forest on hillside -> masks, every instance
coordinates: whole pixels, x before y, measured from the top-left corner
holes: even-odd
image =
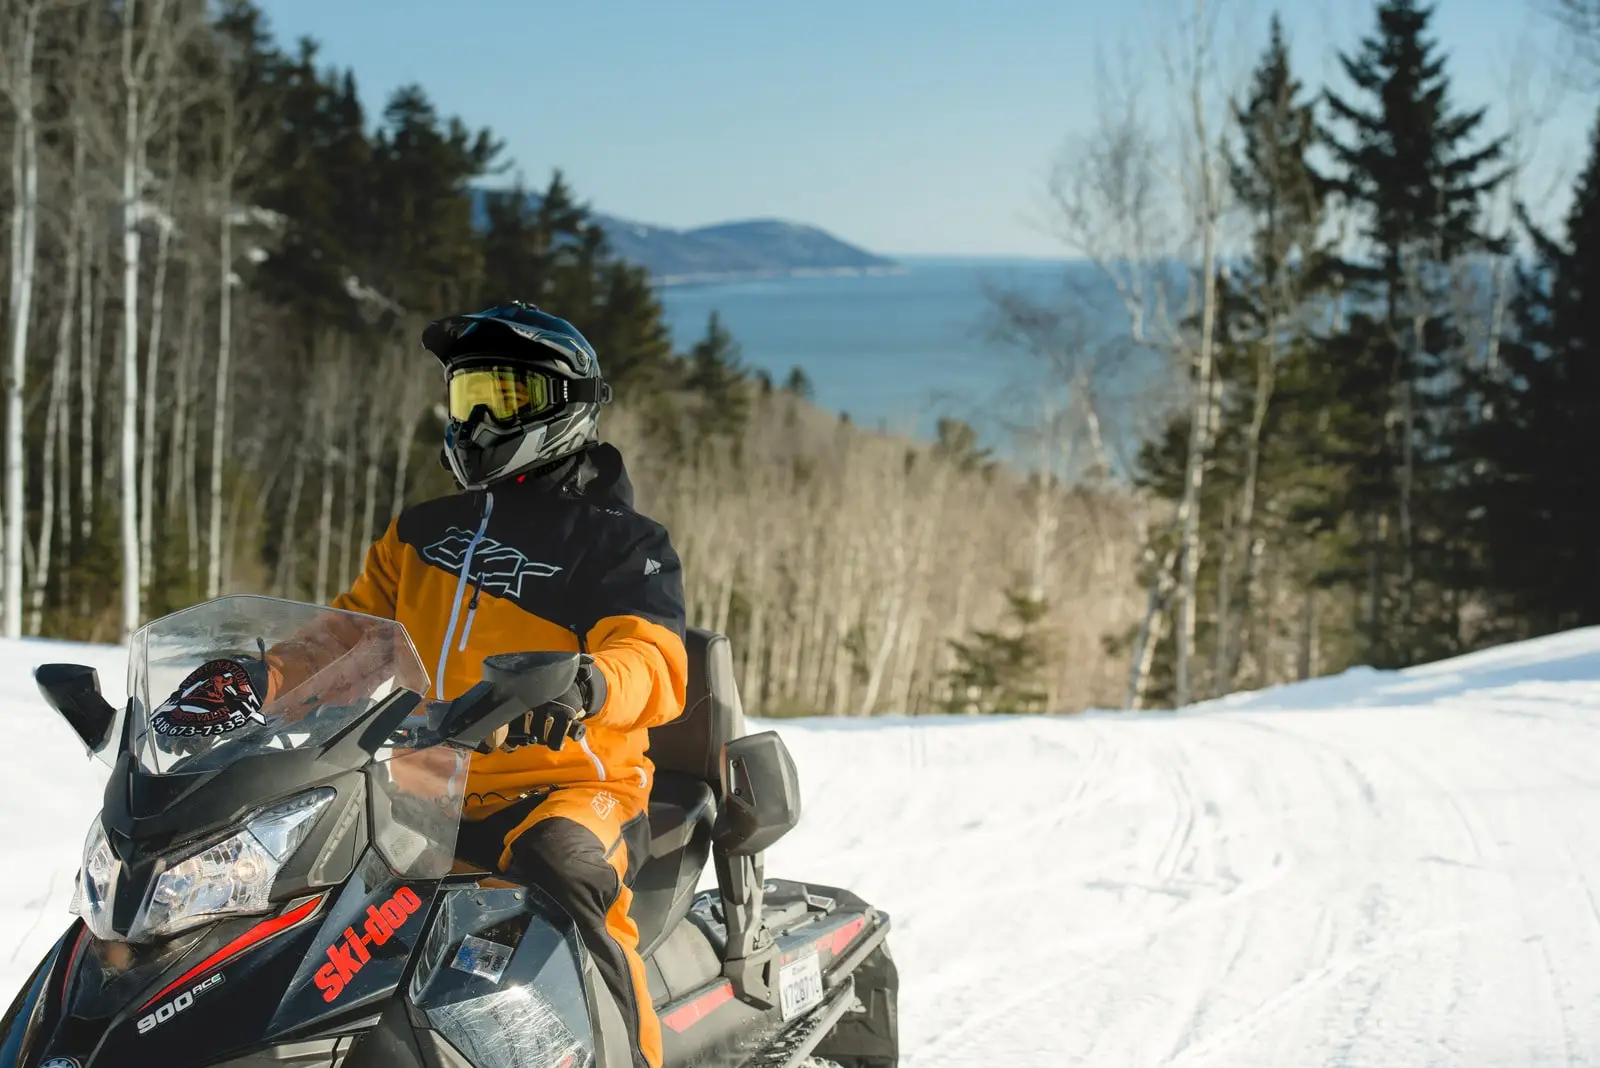
[[[1036,358],[1041,385],[991,443],[953,417],[926,443],[873,432],[814,408],[801,370],[780,383],[751,372],[714,316],[698,345],[674,352],[648,273],[617,256],[579,194],[556,173],[530,199],[493,131],[438,112],[420,85],[401,89],[369,116],[351,73],[323,64],[312,42],[280,43],[248,0],[0,0],[0,208],[10,243],[0,266],[5,378],[1,632],[117,641],[144,620],[223,592],[260,592],[325,602],[352,579],[369,542],[402,506],[451,490],[438,461],[440,379],[417,337],[431,317],[498,299],[527,299],[571,320],[591,339],[618,394],[603,429],[627,454],[643,510],[667,524],[684,560],[691,621],[731,635],[747,707],[766,715],[1032,711],[1167,704],[1359,664],[1402,665],[1511,637],[1596,621],[1600,595],[1582,457],[1600,455],[1599,395],[1583,306],[1600,246],[1600,173],[1590,164],[1564,233],[1486,224],[1485,205],[1516,180],[1516,147],[1450,99],[1446,58],[1428,36],[1429,11],[1408,0],[1379,4],[1370,35],[1343,56],[1349,84],[1317,93],[1301,84],[1278,26],[1247,86],[1205,86],[1207,31],[1193,26],[1189,124],[1169,135],[1113,108],[1071,153],[1052,187],[1064,241],[1117,284],[1130,329],[1116,346],[1084,337],[1081,310],[995,293],[995,341]],[[1103,380],[1130,345],[1163,363],[1185,402],[1156,421],[1140,456],[1112,456]]]

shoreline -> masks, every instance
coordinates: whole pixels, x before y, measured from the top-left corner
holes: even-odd
[[[778,268],[746,271],[703,272],[652,276],[652,284],[659,288],[676,288],[688,286],[796,278],[870,276],[895,276],[909,273],[909,268],[900,264],[867,266]]]

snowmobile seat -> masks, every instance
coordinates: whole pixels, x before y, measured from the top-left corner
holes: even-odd
[[[735,677],[731,646],[726,636],[691,626],[686,630],[687,672],[685,710],[676,720],[650,730],[649,756],[657,770],[695,777],[706,783],[716,795],[721,789],[722,746],[745,734],[743,713]]]
[[[730,642],[720,634],[691,626],[684,637],[688,656],[685,709],[676,720],[651,730],[648,754],[657,769],[648,809],[651,843],[649,855],[634,878],[631,914],[640,929],[640,956],[648,956],[687,914],[711,849],[711,836],[721,789],[722,746],[744,734],[744,718],[736,684]]]
[[[716,809],[715,798],[707,784],[688,776],[668,772],[659,773],[649,801],[650,852],[634,879],[631,913],[640,931],[640,955],[645,958],[659,946],[673,927],[688,914],[702,872],[711,853],[711,837]]]

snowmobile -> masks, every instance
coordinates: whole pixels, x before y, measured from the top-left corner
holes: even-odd
[[[127,705],[113,708],[91,667],[53,663],[36,669],[38,688],[91,752],[112,765],[101,812],[89,828],[71,911],[78,917],[38,965],[0,1021],[0,1068],[191,1068],[622,1068],[633,1064],[622,1016],[568,918],[548,896],[455,853],[469,755],[499,728],[567,689],[578,667],[574,653],[521,653],[487,658],[480,682],[452,702],[427,701],[428,676],[402,626],[390,621],[267,597],[224,596],[149,623],[131,640]],[[633,910],[670,1068],[695,1066],[891,1068],[897,1063],[896,972],[886,940],[890,917],[844,889],[764,877],[763,852],[799,821],[797,769],[776,732],[746,734],[726,638],[691,628],[687,708],[677,720],[652,732],[649,753],[658,770],[649,805],[650,853],[635,877]],[[697,892],[707,860],[714,862],[716,889]],[[266,663],[287,665],[269,693]]]

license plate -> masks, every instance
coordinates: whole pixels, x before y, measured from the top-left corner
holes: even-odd
[[[823,1000],[824,991],[819,957],[814,953],[782,967],[779,974],[780,1002],[783,1020],[787,1021],[813,1008]]]

